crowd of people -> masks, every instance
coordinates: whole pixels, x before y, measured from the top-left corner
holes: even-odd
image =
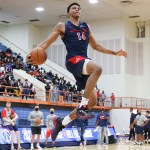
[[[46,119],[46,124],[45,142],[41,145],[40,139],[42,128],[44,124],[44,116],[42,111],[40,111],[40,106],[36,104],[33,108],[34,110],[29,113],[28,118],[28,119],[31,123],[31,150],[34,150],[34,140],[36,136],[36,148],[42,150],[42,146],[46,148],[50,146],[48,142],[48,140],[51,136],[53,130],[56,124],[56,120],[58,117],[55,113],[54,107],[49,109],[49,114],[45,117]],[[150,111],[146,111],[146,113],[144,116],[141,112],[141,110],[137,110],[137,113],[133,113],[133,108],[130,108],[130,132],[128,140],[125,142],[130,143],[132,140],[134,145],[143,145],[144,141],[146,142],[150,142]],[[7,101],[6,103],[6,107],[2,109],[1,113],[0,114],[2,119],[0,119],[0,128],[8,129],[10,132],[11,139],[10,144],[10,150],[14,150],[14,141],[15,133],[17,137],[18,147],[17,149],[19,150],[23,149],[20,142],[20,133],[17,127],[16,122],[19,117],[17,113],[13,110],[11,106],[11,102]],[[97,146],[98,145],[104,145],[104,143],[107,147],[109,143],[110,142],[108,136],[108,128],[110,124],[110,116],[108,112],[102,107],[100,110],[99,114],[97,115],[95,124],[95,128],[94,132],[98,132]],[[85,130],[88,125],[88,120],[83,118],[77,118],[70,123],[71,128],[73,126],[77,127],[77,129],[80,139],[80,143],[81,147],[86,145],[86,141],[84,136]],[[51,146],[52,147],[56,146],[55,145],[55,141],[52,141]],[[37,122],[37,119],[40,119],[40,122]]]
[[[134,145],[143,145],[145,140],[146,144],[148,142],[150,142],[150,111],[147,110],[145,116],[144,113],[143,115],[141,110],[137,110],[137,113],[133,113],[133,108],[130,108],[130,128],[129,137],[127,141],[125,142],[130,143],[132,139],[134,142],[135,140]]]

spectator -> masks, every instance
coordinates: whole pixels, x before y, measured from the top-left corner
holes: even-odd
[[[56,120],[55,122],[56,118],[56,115],[54,114],[54,110],[52,107],[50,110],[50,114],[46,116],[46,130],[47,128],[46,135],[45,144],[45,148],[47,148],[48,139],[50,136],[52,132],[53,127],[54,129],[55,124]],[[54,145],[54,143],[51,144]]]
[[[2,126],[2,122],[1,111],[0,114],[0,129]]]
[[[110,98],[111,98],[112,107],[114,107],[115,102],[115,98],[114,93],[112,93]]]
[[[100,97],[101,97],[100,93],[100,89],[97,89],[97,106],[100,106]]]
[[[44,120],[43,114],[40,110],[39,112],[39,105],[35,105],[34,110],[35,111],[30,112],[29,117],[28,115],[28,119],[31,123],[31,132],[32,136],[31,141],[31,150],[34,150],[34,146],[33,145],[36,133],[37,135],[37,142],[36,140],[37,144],[36,147],[40,150],[42,150],[42,148],[41,148],[39,143],[40,143],[41,128],[41,124],[37,124],[36,121],[37,118],[41,119],[41,122],[45,121]]]
[[[14,141],[15,133],[16,131],[18,146],[18,150],[22,150],[22,148],[20,144],[20,132],[19,132],[17,127],[16,124],[16,120],[18,119],[18,115],[14,112],[15,111],[11,109],[11,102],[6,102],[6,107],[1,111],[3,112],[1,112],[4,123],[3,124],[3,128],[5,128],[9,130],[11,135],[11,146],[10,150],[15,150],[14,147]],[[9,117],[12,115],[14,115],[14,118],[13,119]]]
[[[34,85],[31,83],[29,89],[31,90],[29,92],[31,100],[32,99],[36,98],[35,97],[36,92],[35,89]]]
[[[46,83],[45,89],[46,91],[46,100],[47,102],[50,101],[50,87],[49,83]]]
[[[104,136],[105,138],[105,145],[108,145],[108,126],[107,128],[109,118],[109,114],[106,112],[104,112],[104,108],[102,108],[100,113],[97,117],[96,124],[96,128],[98,128],[98,139],[97,144],[99,145],[103,145],[104,141]]]
[[[85,146],[86,144],[86,142],[84,138],[84,136],[85,130],[87,125],[88,127],[88,120],[83,118],[79,118],[75,119],[75,120],[77,127],[78,132],[80,137],[80,145],[81,145]]]
[[[104,102],[106,98],[106,95],[104,91],[102,91],[101,96],[102,105],[104,106]]]
[[[148,120],[148,122],[144,128],[145,138],[145,142],[150,142],[150,111],[146,111],[146,116]]]
[[[54,82],[51,87],[51,102],[56,102],[58,100],[57,89],[56,84]]]
[[[22,100],[23,99],[25,95],[26,99],[27,100],[29,96],[29,94],[30,90],[29,92],[30,85],[29,87],[28,79],[25,79],[25,82],[23,86],[22,96]]]

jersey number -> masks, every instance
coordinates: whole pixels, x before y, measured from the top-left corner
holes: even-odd
[[[85,32],[79,33],[81,32],[77,32],[78,40],[83,40],[81,39],[86,40]]]

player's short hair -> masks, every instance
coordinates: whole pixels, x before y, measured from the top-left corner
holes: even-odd
[[[80,7],[80,5],[79,4],[74,2],[75,3],[70,4],[67,8],[67,13],[69,13],[69,11],[71,7],[71,6],[76,5]]]

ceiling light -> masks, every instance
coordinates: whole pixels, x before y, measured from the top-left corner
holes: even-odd
[[[93,4],[98,3],[98,0],[89,0],[89,2]]]
[[[129,18],[136,18],[141,17],[139,15],[135,15],[133,16],[129,16]]]
[[[35,10],[40,12],[45,10],[44,9],[43,7],[38,7],[36,8],[35,9]]]
[[[133,2],[128,0],[124,0],[120,2],[121,4],[128,5],[133,3]]]

